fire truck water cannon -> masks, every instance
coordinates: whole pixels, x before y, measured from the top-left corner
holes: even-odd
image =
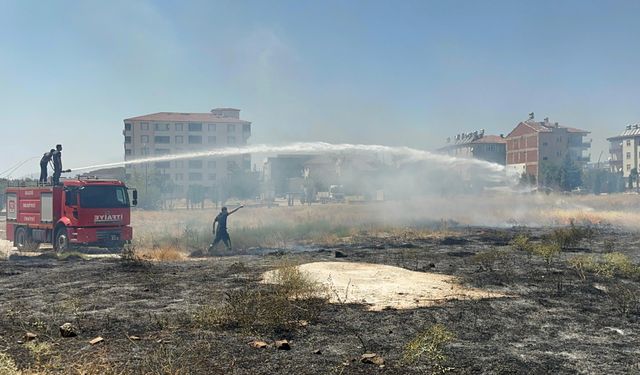
[[[65,179],[59,186],[30,186],[8,187],[5,194],[7,211],[6,229],[7,237],[21,251],[34,251],[43,243],[53,244],[54,249],[59,252],[67,251],[73,247],[94,246],[120,250],[126,244],[132,240],[133,231],[130,222],[131,207],[137,205],[137,190],[128,188],[122,181],[114,180]]]

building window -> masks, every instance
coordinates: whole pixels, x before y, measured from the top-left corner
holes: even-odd
[[[154,151],[155,154],[158,155],[166,155],[170,154],[170,149],[156,148]]]
[[[216,167],[216,161],[214,160],[209,160],[207,163],[208,168],[211,169],[215,169]]]
[[[155,136],[154,138],[154,142],[158,144],[169,144],[170,142],[170,136]]]
[[[182,160],[179,160],[175,161],[175,167],[178,168],[183,168],[184,166],[184,161]]]
[[[125,155],[127,156],[131,156],[132,154],[132,150],[130,149],[125,149]]]
[[[149,136],[147,135],[142,135],[141,138],[141,143],[144,144],[148,144],[149,142]]]
[[[154,127],[155,131],[168,131],[169,129],[169,124],[167,123],[154,123]]]
[[[141,149],[141,155],[145,156],[149,155],[149,148],[147,147],[145,147]]]
[[[216,124],[208,124],[208,131],[212,132],[215,131],[216,131]]]
[[[163,161],[161,162],[157,162],[155,163],[155,167],[159,169],[166,169],[170,168],[170,162],[168,161]]]
[[[631,141],[629,140],[627,140],[626,143],[627,146],[631,146]]]
[[[192,172],[190,173],[189,174],[189,180],[192,181],[201,181],[202,179],[202,173]]]
[[[189,160],[188,163],[188,167],[191,169],[201,169],[203,166],[203,161],[201,160]]]
[[[227,124],[227,131],[230,132],[235,132],[236,128],[235,129],[235,124]]]
[[[631,158],[631,153],[629,152],[626,153],[626,158],[629,159]]]
[[[182,144],[183,142],[183,136],[175,136],[175,143],[178,144]]]
[[[132,142],[131,136],[125,136],[125,144],[131,144]]]
[[[188,126],[188,130],[191,131],[202,131],[202,123],[189,123]]]
[[[202,142],[202,136],[189,136],[188,139],[188,143],[191,144],[201,144]]]
[[[211,144],[215,144],[216,142],[216,136],[208,136],[208,143]]]
[[[548,146],[548,142],[543,142],[543,146]]]
[[[141,125],[141,130],[149,130],[149,123],[145,122],[140,123]]]
[[[230,144],[235,144],[236,142],[236,137],[234,136],[228,136],[227,139],[227,143]]]
[[[183,131],[183,124],[181,123],[175,123],[175,130],[178,131]]]
[[[630,171],[631,170],[631,166],[632,165],[628,164],[626,166],[627,171]]]
[[[544,161],[548,160],[548,157],[545,156],[544,158],[543,156],[543,160],[546,160]]]
[[[125,123],[125,131],[129,131],[133,128],[132,127],[131,123]]]
[[[175,180],[180,181],[184,180],[183,179],[183,175],[182,173],[179,173],[175,174]]]
[[[216,174],[209,174],[208,176],[208,180],[213,181],[217,180],[216,179]]]

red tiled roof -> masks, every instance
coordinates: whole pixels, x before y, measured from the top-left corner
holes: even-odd
[[[157,113],[124,119],[124,121],[154,121],[177,122],[189,122],[232,123],[244,123],[249,124],[250,122],[230,117],[224,117],[210,113],[190,113],[168,112],[161,112]]]
[[[539,122],[528,120],[521,123],[528,126],[538,132],[551,132],[555,125],[550,123],[546,124],[542,122]],[[573,133],[583,133],[587,134],[591,132],[576,128],[561,126],[557,126],[557,128],[564,129],[568,132]]]

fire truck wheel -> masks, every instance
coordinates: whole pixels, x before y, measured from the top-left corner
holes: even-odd
[[[15,239],[15,245],[19,251],[34,251],[38,249],[39,243],[33,241],[29,232],[26,228],[22,227],[16,228]]]
[[[68,251],[70,247],[69,241],[66,228],[64,227],[60,227],[62,228],[57,229],[55,233],[55,235],[54,248],[57,253],[62,253]]]

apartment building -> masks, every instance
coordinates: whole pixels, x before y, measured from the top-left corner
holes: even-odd
[[[126,161],[137,159],[168,155],[173,155],[212,150],[217,148],[245,146],[251,134],[251,122],[240,119],[240,110],[232,108],[216,108],[207,113],[192,113],[162,112],[124,119],[124,152]],[[135,174],[148,175],[150,171],[161,174],[175,183],[173,198],[182,198],[190,185],[204,186],[213,190],[223,187],[231,174],[237,171],[251,171],[251,154],[245,154],[231,157],[202,157],[127,165],[125,172],[129,178]]]
[[[640,125],[637,124],[633,125],[627,125],[625,129],[620,135],[606,139],[610,142],[610,155],[609,159],[611,171],[614,172],[622,172],[624,177],[628,177],[632,169],[636,168],[640,169]]]
[[[503,136],[490,135],[486,135],[484,130],[467,133],[461,133],[452,138],[447,138],[447,145],[437,150],[438,152],[447,154],[455,157],[474,158],[491,162],[503,165],[506,163],[506,141]]]
[[[511,172],[519,174],[525,173],[535,176],[537,181],[540,181],[539,175],[540,165],[545,162],[561,165],[567,155],[576,163],[583,166],[590,161],[590,155],[584,153],[591,147],[591,142],[584,139],[590,132],[576,128],[561,126],[556,122],[552,124],[547,117],[541,122],[535,121],[532,113],[529,119],[520,123],[507,135],[506,140],[507,167]]]

